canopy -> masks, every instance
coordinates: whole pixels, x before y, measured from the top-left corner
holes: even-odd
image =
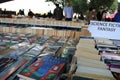
[[[13,1],[11,0],[0,0],[0,3],[8,2],[9,1]]]

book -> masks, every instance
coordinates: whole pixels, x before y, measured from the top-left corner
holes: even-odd
[[[95,68],[87,66],[79,65],[75,74],[79,75],[80,76],[94,79],[103,80],[115,80],[115,79],[110,71],[105,69]]]

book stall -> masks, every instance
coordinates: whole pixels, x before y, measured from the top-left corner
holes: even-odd
[[[119,51],[120,45],[120,40],[105,38],[91,36],[92,32],[89,32],[88,28],[84,25],[86,23],[84,23],[57,21],[46,19],[32,19],[24,18],[26,19],[21,18],[19,19],[15,18],[11,19],[7,18],[0,18],[0,72],[0,77],[4,77],[0,79],[1,80],[118,80],[120,79],[119,74],[120,76],[120,49]]]

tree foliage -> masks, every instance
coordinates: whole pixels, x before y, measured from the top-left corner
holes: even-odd
[[[87,11],[88,9],[88,7],[87,0],[71,0],[72,5],[74,10],[74,12],[78,13],[82,12],[83,13]]]
[[[114,10],[117,8],[118,4],[117,5],[118,0],[90,0],[89,4],[88,1],[89,0],[45,0],[48,1],[52,1],[55,5],[57,3],[58,4],[62,4],[64,7],[65,1],[70,1],[73,7],[74,11],[74,12],[79,13],[80,12],[84,12],[84,13],[89,9],[87,8],[94,7],[98,10],[99,7],[102,6],[105,8],[111,9]]]
[[[115,10],[118,8],[118,0],[114,0],[113,4],[110,6],[110,9],[114,11]]]
[[[118,0],[90,0],[89,7],[95,7],[97,9],[101,6],[105,7],[104,8],[112,9],[116,10],[114,9],[117,8],[117,4]],[[115,6],[115,4],[116,4],[116,5]]]

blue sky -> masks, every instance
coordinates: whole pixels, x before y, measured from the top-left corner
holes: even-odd
[[[0,8],[4,9],[5,8],[8,10],[12,10],[19,11],[19,9],[24,9],[25,11],[26,14],[30,8],[33,12],[38,13],[45,13],[51,10],[52,10],[52,12],[55,7],[52,2],[45,2],[45,0],[15,0],[13,1],[7,2],[0,4]]]

